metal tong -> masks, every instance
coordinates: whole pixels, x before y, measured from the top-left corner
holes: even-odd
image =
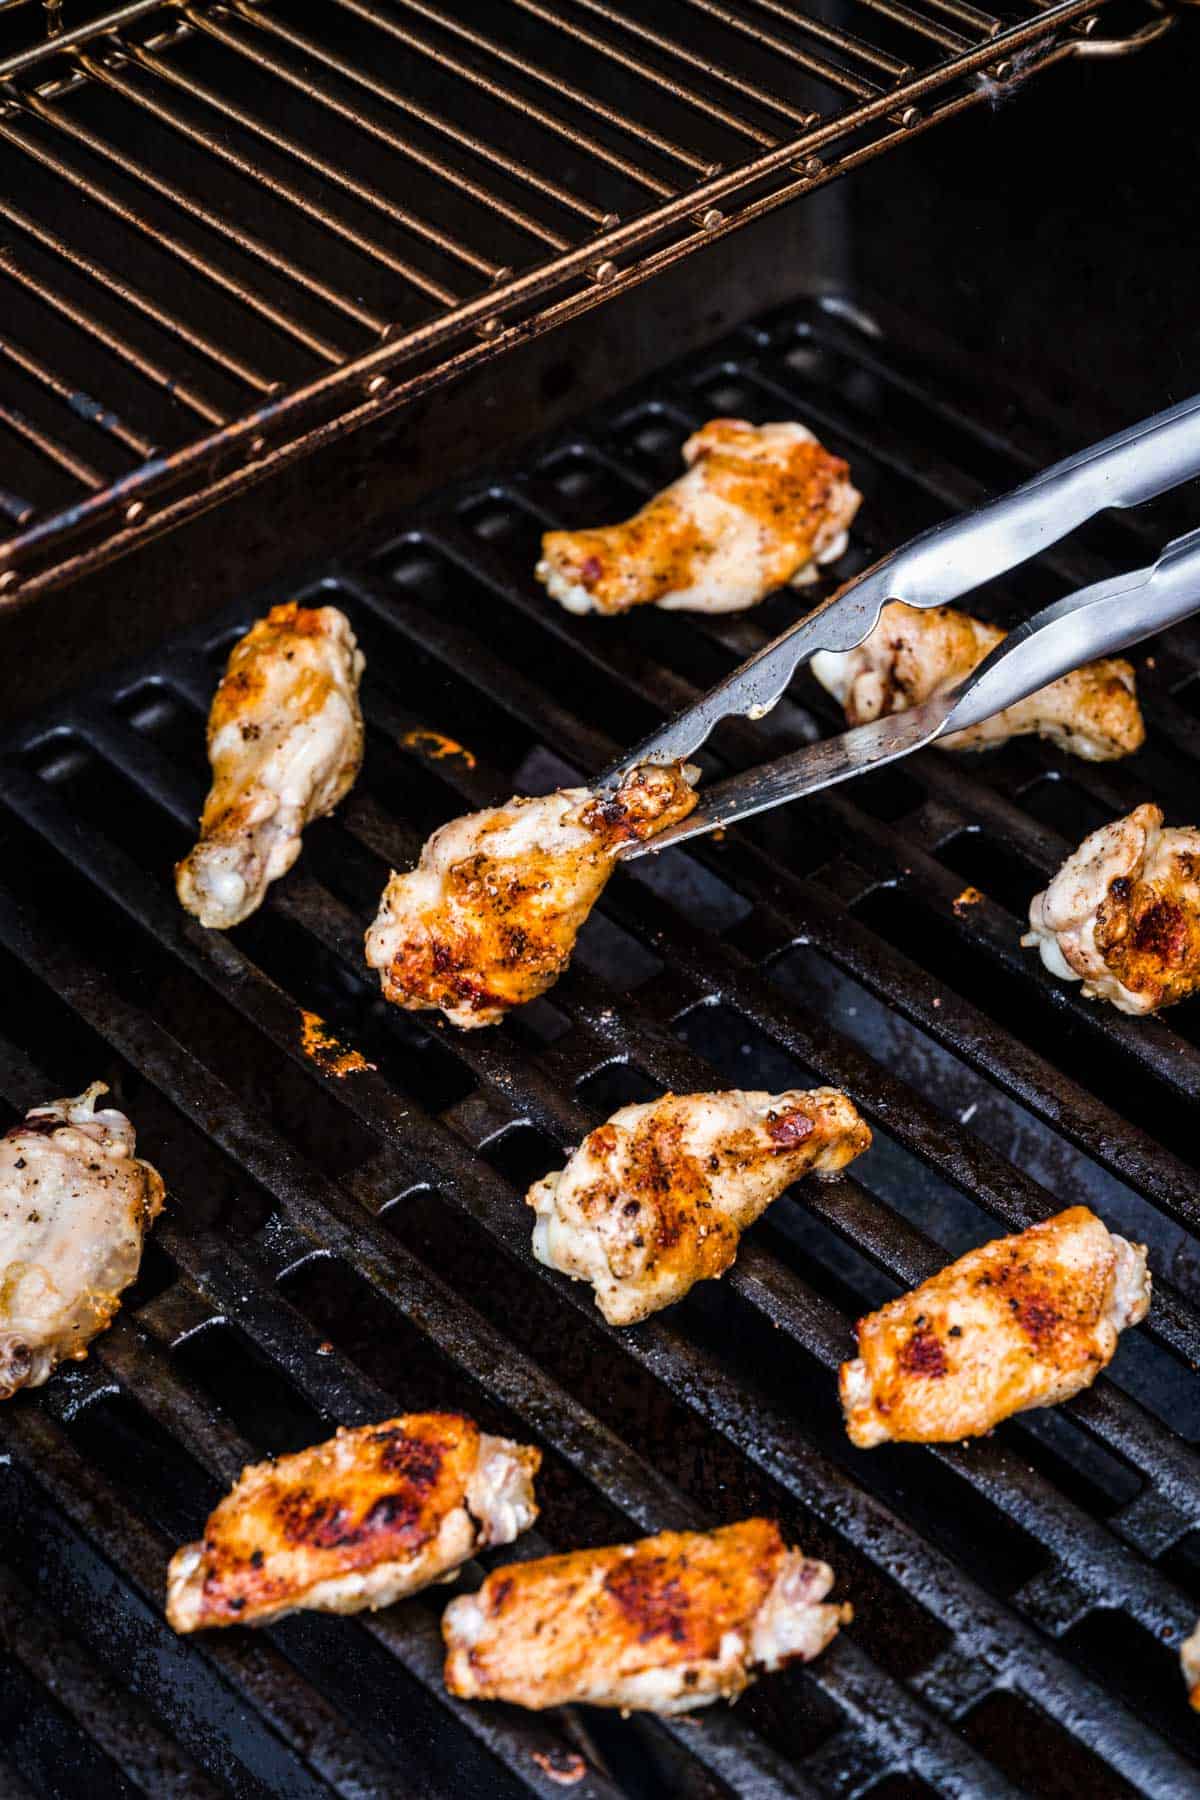
[[[1200,474],[1200,394],[1060,462],[1001,498],[930,529],[861,574],[741,665],[713,689],[609,767],[596,785],[608,791],[636,764],[682,761],[698,751],[719,721],[734,714],[759,719],[778,703],[798,669],[818,651],[848,652],[868,638],[888,600],[923,608],[943,605],[1032,558],[1105,508],[1133,508]],[[1014,628],[960,685],[909,709],[814,743],[707,788],[690,816],[648,840],[627,846],[624,858],[646,854],[743,819],[888,763],[1002,711],[1087,662],[1111,655],[1200,610],[1200,536],[1200,529],[1169,543],[1155,563],[1081,589]]]

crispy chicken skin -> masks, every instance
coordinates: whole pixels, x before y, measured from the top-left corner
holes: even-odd
[[[1194,1710],[1200,1711],[1200,1620],[1191,1635],[1181,1646],[1180,1659],[1184,1679],[1188,1690],[1189,1702]]]
[[[1144,1015],[1187,998],[1200,984],[1200,828],[1163,828],[1163,814],[1157,806],[1145,804],[1088,836],[1030,905],[1030,931],[1021,938],[1024,947],[1037,948],[1047,969],[1068,981],[1082,980],[1084,997],[1108,1000],[1122,1012]]]
[[[1023,1232],[982,1245],[908,1293],[857,1323],[859,1357],[840,1368],[840,1391],[849,1437],[861,1449],[887,1441],[945,1442],[984,1434],[1013,1413],[1062,1402],[1089,1385],[1113,1356],[1120,1331],[1145,1317],[1152,1289],[1144,1248],[1115,1235],[1086,1207],[1076,1206]]]
[[[649,836],[687,815],[696,804],[690,783],[693,772],[678,765],[646,765],[632,771],[612,797],[596,797],[584,788],[562,790],[540,799],[513,798],[506,805],[458,818],[437,831],[425,845],[416,870],[391,876],[366,939],[366,963],[378,971],[385,998],[406,1009],[439,1009],[454,1023],[466,1029],[497,1023],[507,1011],[543,994],[567,967],[578,933],[609,879],[622,844]]]
[[[337,1433],[333,1439],[292,1455],[248,1467],[206,1523],[204,1538],[177,1551],[168,1569],[167,1619],[177,1633],[233,1624],[262,1625],[298,1609],[343,1613],[377,1609],[437,1581],[446,1580],[481,1547],[511,1543],[537,1516],[533,1487],[541,1452],[483,1432],[463,1415],[430,1413],[408,1415]]]
[[[822,1604],[835,1579],[829,1566],[786,1548],[775,1522],[756,1517],[712,1532],[667,1532],[627,1545],[578,1551],[494,1570],[477,1593],[451,1601],[443,1617],[446,1687],[456,1697],[505,1700],[534,1710],[574,1702],[674,1715],[737,1696],[760,1674],[815,1657],[853,1615],[849,1605]]]
[[[855,726],[914,706],[959,684],[1007,634],[951,607],[920,609],[896,602],[884,606],[878,625],[864,643],[848,653],[819,652],[811,661],[813,674],[844,708],[848,725]],[[938,741],[939,750],[991,749],[1013,737],[1035,733],[1085,760],[1112,760],[1135,752],[1145,740],[1132,665],[1124,659],[1106,659],[1086,665],[982,723]]]
[[[805,426],[790,422],[755,425],[739,420],[715,419],[689,438],[682,449],[688,471],[628,521],[611,527],[545,533],[536,574],[551,596],[571,612],[616,614],[642,604],[715,613],[746,609],[786,582],[800,586],[817,578],[818,566],[841,555],[861,497],[850,483],[848,464],[824,450]]]
[[[363,759],[363,728],[357,688],[365,664],[346,616],[335,607],[305,608],[292,603],[276,606],[234,646],[208,720],[208,751],[214,777],[201,817],[201,839],[175,870],[179,901],[207,927],[226,930],[248,917],[261,903],[268,885],[288,871],[299,855],[303,826],[332,810],[353,786]]]
[[[526,1200],[536,1213],[532,1250],[541,1263],[594,1285],[597,1304],[609,1324],[630,1324],[681,1298],[697,1281],[720,1276],[735,1260],[740,1235],[788,1185],[806,1173],[836,1173],[869,1146],[872,1134],[850,1101],[835,1089],[777,1093],[735,1091],[664,1096],[654,1103],[626,1106],[586,1138],[561,1172],[549,1174],[530,1188]]]
[[[109,1325],[117,1312],[121,1293],[137,1275],[145,1230],[161,1210],[165,1186],[154,1167],[134,1157],[135,1133],[130,1121],[117,1109],[96,1110],[96,1100],[109,1089],[98,1081],[74,1098],[63,1098],[29,1111],[24,1121],[0,1137],[0,1399],[8,1399],[22,1387],[42,1385],[59,1361],[83,1359],[89,1342]]]

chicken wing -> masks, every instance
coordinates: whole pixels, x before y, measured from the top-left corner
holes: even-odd
[[[849,1605],[822,1604],[835,1579],[830,1567],[787,1548],[774,1521],[754,1518],[710,1532],[667,1532],[627,1545],[580,1551],[496,1569],[477,1593],[453,1600],[443,1616],[446,1687],[461,1698],[505,1700],[534,1710],[574,1702],[675,1715],[738,1695],[759,1675],[816,1656],[853,1615]]]
[[[613,795],[597,797],[584,788],[561,790],[542,799],[514,798],[504,806],[461,817],[438,830],[425,845],[416,870],[391,876],[366,939],[366,960],[379,974],[385,998],[406,1009],[438,1009],[463,1029],[488,1025],[547,990],[568,965],[576,936],[607,883],[622,844],[654,834],[689,813],[696,803],[690,784],[696,773],[681,766],[646,765],[631,772]]]
[[[1200,1620],[1198,1622],[1190,1637],[1183,1642],[1180,1652],[1180,1662],[1185,1682],[1188,1690],[1189,1702],[1194,1710],[1200,1711]]]
[[[807,1091],[667,1094],[654,1103],[626,1106],[584,1140],[561,1172],[549,1174],[530,1188],[526,1200],[536,1213],[532,1250],[541,1263],[594,1285],[597,1304],[610,1324],[630,1324],[683,1297],[696,1281],[720,1276],[735,1260],[740,1235],[784,1189],[806,1172],[835,1173],[868,1147],[872,1134],[850,1101],[835,1089]]]
[[[83,1359],[89,1342],[113,1321],[122,1292],[137,1275],[145,1230],[161,1210],[165,1186],[154,1167],[134,1157],[135,1133],[130,1121],[117,1109],[96,1110],[96,1100],[109,1089],[97,1081],[76,1098],[64,1098],[30,1110],[24,1121],[0,1137],[0,1400],[9,1398],[22,1387],[42,1385],[59,1361]]]
[[[819,652],[812,660],[812,673],[844,708],[848,725],[857,726],[887,714],[901,712],[959,684],[1007,634],[951,607],[920,609],[896,602],[884,606],[878,625],[862,645],[847,653]],[[1136,752],[1146,736],[1137,700],[1134,667],[1122,658],[1090,663],[982,723],[940,739],[939,750],[991,749],[1015,736],[1037,733],[1085,760],[1109,761]]]
[[[353,786],[363,759],[363,728],[357,688],[365,664],[346,616],[335,607],[306,608],[292,603],[275,607],[235,645],[212,706],[208,724],[208,750],[214,778],[202,812],[200,841],[175,869],[179,901],[207,927],[226,930],[242,921],[259,907],[269,884],[287,872],[299,855],[303,826],[332,810]]]
[[[606,528],[545,533],[536,574],[551,596],[571,612],[617,614],[640,604],[717,613],[750,608],[782,584],[802,585],[817,578],[818,566],[840,557],[862,496],[850,484],[848,464],[824,450],[808,429],[793,421],[756,426],[740,420],[716,419],[689,438],[682,449],[688,471],[627,522]]]
[[[1030,905],[1030,930],[1020,940],[1025,947],[1037,948],[1047,969],[1068,981],[1082,980],[1084,997],[1108,1000],[1124,1013],[1146,1014],[1185,999],[1200,986],[1200,828],[1163,828],[1163,814],[1157,806],[1144,804],[1087,837]]]
[[[993,1241],[973,1250],[915,1289],[857,1323],[859,1358],[841,1365],[840,1390],[849,1436],[860,1449],[888,1441],[943,1442],[981,1435],[1016,1412],[1060,1403],[1089,1385],[1113,1357],[1120,1331],[1145,1317],[1152,1287],[1144,1248],[1115,1235],[1086,1207],[1076,1206],[1019,1234]]]
[[[463,1415],[430,1413],[409,1415],[337,1433],[333,1439],[292,1455],[248,1467],[206,1523],[204,1538],[177,1551],[168,1570],[167,1619],[176,1631],[186,1633],[205,1627],[267,1624],[297,1609],[345,1613],[378,1608],[454,1574],[480,1547],[510,1543],[537,1518],[532,1481],[542,1460],[539,1451],[483,1432]]]

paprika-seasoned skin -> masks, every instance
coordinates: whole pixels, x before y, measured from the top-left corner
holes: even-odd
[[[202,812],[200,841],[175,869],[179,901],[208,928],[229,929],[257,910],[269,884],[287,872],[300,854],[302,830],[309,822],[332,811],[354,785],[363,757],[363,727],[357,691],[365,663],[346,615],[334,607],[305,608],[294,602],[274,607],[233,648],[209,715],[207,745],[214,778]]]
[[[1065,862],[1047,889],[1035,897],[1030,908],[1030,930],[1021,940],[1024,947],[1037,948],[1047,969],[1069,981],[1081,980],[1084,997],[1107,1000],[1124,1013],[1145,1015],[1189,997],[1200,984],[1200,828],[1163,828],[1163,814],[1157,806],[1143,803],[1126,816],[1094,831]]]
[[[1091,1384],[1113,1356],[1121,1330],[1146,1316],[1151,1286],[1144,1248],[1111,1233],[1089,1209],[1078,1205],[1019,1234],[996,1240],[973,1250],[918,1287],[857,1322],[858,1357],[840,1368],[840,1391],[849,1437],[860,1449],[888,1441],[945,1442],[984,1434],[1013,1413],[1060,1403]]]
[[[734,1261],[741,1234],[781,1192],[802,1175],[836,1173],[869,1145],[872,1134],[850,1101],[834,1088],[779,1093],[737,1091],[663,1096],[653,1103],[625,1106],[583,1141],[561,1172],[549,1174],[530,1188],[526,1199],[537,1215],[532,1248],[541,1263],[593,1284],[599,1309],[610,1324],[630,1324],[681,1298],[697,1281],[721,1275]]]
[[[378,971],[385,998],[404,1009],[436,1009],[467,1030],[496,1023],[509,1011],[543,994],[567,967],[577,934],[610,878],[623,844],[648,837],[687,815],[696,803],[691,784],[695,771],[674,765],[645,765],[629,772],[612,795],[596,795],[586,788],[564,789],[542,798],[523,798],[451,821],[428,839],[414,871],[392,874],[365,942],[367,964]]]
[[[167,1619],[181,1633],[214,1626],[266,1624],[298,1609],[345,1613],[378,1608],[452,1575],[481,1547],[509,1543],[530,1526],[537,1514],[532,1482],[541,1460],[539,1451],[485,1433],[461,1414],[411,1414],[336,1433],[333,1439],[298,1453],[248,1467],[207,1521],[203,1539],[177,1551],[168,1570]]]
[[[847,463],[826,451],[807,428],[793,421],[755,425],[736,419],[714,419],[689,438],[682,448],[687,472],[626,522],[613,526],[545,533],[536,574],[551,596],[572,613],[617,614],[648,603],[667,609],[720,613],[750,608],[783,584],[803,585],[816,579],[820,566],[840,556],[861,498],[850,482]]]
[[[1005,632],[952,607],[916,608],[897,602],[884,606],[878,623],[866,641],[849,652],[819,652],[812,660],[812,673],[843,707],[850,727],[906,710],[956,686],[1004,639]],[[950,751],[991,749],[1018,735],[1036,734],[1084,760],[1113,760],[1137,751],[1146,736],[1137,700],[1134,667],[1124,659],[1112,658],[1089,663],[981,723],[938,740],[936,748]]]
[[[476,1593],[453,1600],[443,1616],[446,1688],[461,1698],[505,1700],[535,1710],[575,1702],[670,1715],[738,1696],[759,1674],[813,1659],[853,1615],[850,1606],[824,1603],[835,1578],[829,1566],[787,1548],[774,1521],[754,1518],[710,1532],[667,1532],[630,1544],[578,1551],[496,1569]]]

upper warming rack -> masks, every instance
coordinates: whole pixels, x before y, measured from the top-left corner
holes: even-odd
[[[11,603],[111,556],[434,384],[643,280],[703,244],[1064,55],[1128,48],[1169,27],[1164,13],[1124,37],[1096,31],[1100,0],[1020,1],[1003,21],[966,0],[840,0],[805,11],[803,0],[517,0],[496,7],[435,0],[230,0],[229,5],[139,0],[111,10],[85,0],[0,0],[0,550],[0,603]]]

